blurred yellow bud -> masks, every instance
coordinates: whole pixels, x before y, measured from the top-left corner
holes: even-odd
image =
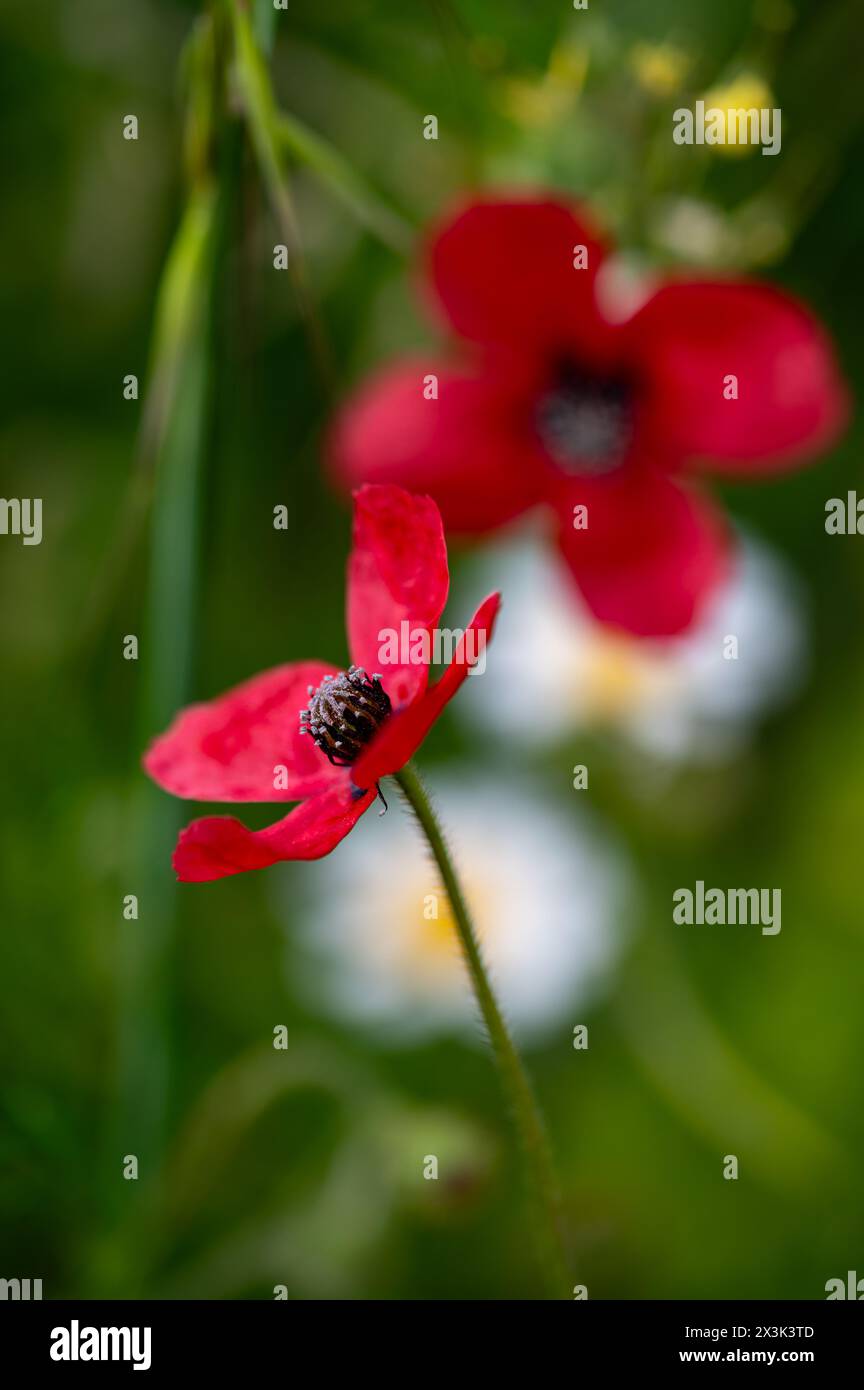
[[[632,48],[629,55],[630,65],[640,85],[653,96],[667,97],[679,89],[689,65],[688,55],[681,49],[670,43],[654,44],[639,41]]]
[[[717,122],[718,140],[712,147],[716,152],[730,156],[744,156],[752,153],[759,148],[758,144],[749,140],[742,140],[737,134],[739,119],[731,113],[770,110],[774,107],[774,96],[766,82],[755,73],[742,73],[731,82],[714,87],[704,95],[705,112],[714,109],[724,114]]]
[[[532,82],[516,79],[502,84],[503,107],[511,117],[526,126],[543,127],[563,119],[581,92],[588,69],[588,53],[584,47],[569,43],[558,45],[551,54],[548,69],[540,81]]]

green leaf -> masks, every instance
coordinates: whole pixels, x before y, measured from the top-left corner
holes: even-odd
[[[272,0],[254,0],[252,20],[255,38],[259,48],[266,56],[272,52],[276,31],[277,11]]]
[[[284,114],[279,117],[278,128],[283,147],[294,159],[308,168],[349,208],[362,224],[394,250],[402,254],[409,248],[413,237],[413,229],[405,217],[393,209],[340,152],[294,117]]]

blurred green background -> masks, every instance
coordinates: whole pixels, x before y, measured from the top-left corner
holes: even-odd
[[[321,434],[347,387],[393,353],[434,340],[411,294],[413,233],[460,191],[483,183],[551,186],[590,200],[640,264],[698,263],[763,274],[804,296],[830,328],[856,397],[864,368],[861,334],[864,122],[860,10],[854,0],[788,3],[595,0],[579,14],[561,0],[291,1],[284,14],[261,2],[238,29],[235,6],[183,0],[80,0],[73,6],[5,0],[2,22],[4,372],[0,375],[3,495],[44,498],[43,544],[0,538],[3,808],[0,972],[0,1275],[43,1278],[45,1297],[269,1297],[280,1283],[292,1298],[529,1298],[541,1290],[490,1059],[460,1033],[386,1044],[316,1004],[291,966],[303,906],[302,864],[178,890],[169,863],[176,831],[194,812],[144,783],[139,754],[179,707],[289,658],[344,655],[342,606],[349,514],[320,476]],[[857,485],[861,437],[855,423],[837,451],[795,476],[721,489],[734,518],[773,545],[800,578],[812,654],[805,684],[722,765],[685,761],[646,784],[612,732],[575,729],[553,747],[505,753],[575,817],[585,800],[623,848],[638,887],[627,910],[627,943],[606,988],[527,1053],[560,1162],[576,1247],[575,1276],[593,1298],[814,1297],[864,1260],[861,847],[864,758],[861,541],[824,534],[824,501]],[[760,75],[783,111],[783,154],[734,159],[671,144],[671,110],[743,71]],[[672,929],[671,892],[696,881],[782,887],[782,934]],[[502,755],[449,714],[421,758],[432,784],[443,767],[480,782]],[[274,272],[271,249],[299,228],[301,273]],[[591,766],[590,792],[569,791],[573,763]],[[573,1051],[572,1025],[589,1024],[590,1050]],[[464,549],[452,558],[457,587],[475,559]],[[422,1181],[422,1157],[441,1158],[439,1182]],[[739,1155],[740,1180],[722,1181],[724,1154]],[[439,116],[439,141],[421,139],[425,114]],[[122,659],[126,634],[140,637],[139,661]],[[124,400],[123,378],[138,375],[141,399]],[[123,920],[124,895],[138,895],[139,919]],[[138,141],[121,136],[128,113],[139,117]],[[128,1154],[139,1158],[139,1180],[123,1180]],[[288,506],[288,530],[271,525],[276,505]],[[278,1024],[288,1027],[287,1051],[271,1046]]]

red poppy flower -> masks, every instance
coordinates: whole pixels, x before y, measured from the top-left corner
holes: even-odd
[[[440,512],[430,498],[414,496],[395,486],[368,486],[355,493],[354,542],[348,565],[346,619],[352,665],[348,671],[311,659],[266,671],[214,700],[182,711],[166,734],[156,739],[144,757],[146,771],[165,791],[194,800],[234,802],[302,802],[285,817],[262,831],[251,831],[233,816],[197,819],[181,833],[172,862],[181,881],[207,881],[284,861],[321,858],[338,844],[375,799],[379,780],[402,769],[478,659],[492,631],[501,598],[493,593],[481,605],[455,649],[451,663],[434,686],[428,687],[429,657],[435,649],[431,637],[446,602],[450,580]],[[401,635],[391,649],[398,659],[382,665],[382,635],[386,630]]]
[[[537,504],[546,503],[555,520],[559,548],[585,601],[598,619],[640,635],[670,635],[685,629],[725,570],[728,544],[723,521],[691,476],[706,469],[736,477],[787,468],[831,442],[845,421],[847,397],[825,335],[805,309],[777,289],[745,280],[690,280],[665,283],[625,322],[612,323],[600,308],[597,277],[607,249],[581,214],[557,201],[512,200],[472,202],[435,232],[428,247],[427,277],[450,326],[472,350],[463,366],[413,360],[387,369],[346,406],[331,439],[330,466],[340,483],[396,481],[436,497],[449,529],[476,534],[496,529]]]

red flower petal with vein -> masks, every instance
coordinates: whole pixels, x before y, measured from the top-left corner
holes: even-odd
[[[319,661],[307,661],[279,667],[254,677],[213,701],[185,709],[166,733],[156,740],[144,757],[145,771],[164,789],[179,797],[203,801],[238,802],[293,801],[327,790],[338,778],[338,770],[320,757],[310,739],[301,737],[296,713],[307,702],[309,685],[319,686],[326,674],[335,674],[337,668]],[[286,767],[285,787],[274,791],[274,769],[278,764]]]
[[[316,859],[331,852],[375,800],[379,778],[401,770],[485,649],[499,604],[497,594],[486,600],[457,645],[452,662],[434,687],[428,687],[428,666],[436,645],[432,639],[447,598],[449,578],[441,515],[431,498],[413,496],[397,486],[361,487],[355,497],[354,543],[348,565],[346,610],[349,647],[355,663],[346,671],[316,660],[285,665],[257,676],[212,701],[189,707],[150,747],[142,760],[147,773],[166,791],[191,799],[228,802],[302,802],[281,820],[261,831],[251,831],[234,817],[208,816],[195,821],[180,834],[172,863],[181,882],[208,881],[286,861]],[[383,660],[391,634],[395,642],[396,660]]]
[[[442,711],[480,659],[491,636],[500,605],[500,594],[494,593],[483,602],[457,645],[452,661],[434,686],[428,689],[422,697],[388,721],[359,760],[353,774],[359,785],[371,785],[384,776],[393,774],[406,764],[417,750]]]
[[[344,775],[339,785],[302,803],[281,820],[261,831],[252,832],[234,817],[206,817],[197,820],[181,832],[172,862],[179,880],[187,882],[209,881],[242,872],[268,867],[280,861],[318,859],[331,852],[376,798],[375,788],[360,795]]]
[[[612,323],[604,313],[597,278],[608,250],[582,210],[556,198],[486,197],[458,208],[432,235],[423,264],[427,295],[464,345],[461,365],[416,360],[386,369],[346,404],[331,436],[327,462],[340,486],[389,481],[421,488],[437,500],[451,529],[477,535],[493,531],[535,505],[549,507],[557,519],[560,547],[578,590],[599,620],[644,636],[670,635],[688,628],[725,572],[728,534],[705,497],[674,484],[672,476],[695,470],[747,476],[791,468],[831,445],[848,419],[848,397],[828,337],[810,313],[785,292],[744,279],[673,281],[659,287],[629,321]],[[588,508],[582,529],[573,530],[567,509],[580,502]]]
[[[348,564],[346,622],[352,661],[374,672],[380,664],[381,632],[388,629],[399,631],[405,622],[412,633],[429,632],[436,625],[446,603],[449,586],[447,554],[439,510],[429,497],[417,497],[392,486],[364,487],[355,498],[354,543]],[[426,666],[408,662],[389,664],[382,681],[395,708],[423,693],[429,675]]]

